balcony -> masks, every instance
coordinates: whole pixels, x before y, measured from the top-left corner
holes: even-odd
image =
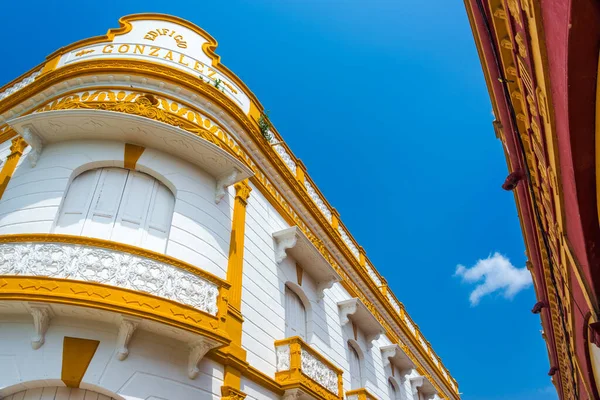
[[[299,337],[297,336],[275,342],[277,358],[277,371],[274,378],[288,394],[293,394],[300,398],[327,399],[343,399],[342,376],[342,371],[312,348]]]
[[[89,308],[95,311],[85,314],[87,319],[107,318],[107,314],[123,316],[119,331],[118,359],[123,360],[128,354],[127,343],[137,325],[153,326],[152,330],[176,332],[190,344],[189,376],[193,379],[197,374],[197,364],[208,350],[226,345],[230,341],[225,331],[228,283],[209,273],[165,255],[123,244],[99,239],[78,236],[51,234],[0,235],[0,304],[15,305],[20,302],[26,305],[33,317],[36,333],[31,344],[34,349],[41,347],[53,313],[66,308]]]
[[[377,400],[375,396],[373,395],[364,388],[353,390],[346,392],[346,399],[349,400]]]

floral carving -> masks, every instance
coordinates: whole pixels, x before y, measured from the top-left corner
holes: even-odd
[[[285,346],[280,346],[276,348],[276,356],[277,364],[276,369],[279,373],[279,371],[286,371],[290,369],[290,345],[283,345]]]
[[[44,276],[94,282],[140,291],[188,305],[215,316],[218,310],[217,304],[218,288],[214,283],[205,280],[191,273],[157,261],[123,253],[100,248],[63,244],[41,243],[0,243],[0,275],[13,275]]]
[[[301,355],[301,364],[302,372],[310,378],[331,392],[337,394],[338,390],[337,373],[330,368],[304,348]]]

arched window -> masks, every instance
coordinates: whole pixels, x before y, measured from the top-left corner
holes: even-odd
[[[58,233],[87,236],[116,241],[150,249],[159,252],[164,252],[171,224],[174,206],[174,196],[167,187],[154,178],[144,173],[118,168],[101,168],[84,172],[75,178],[69,188],[60,213],[55,230]]]
[[[305,340],[306,340],[306,333],[307,319],[305,306],[299,296],[286,285],[285,290],[285,313],[286,337],[298,336]]]
[[[394,384],[391,379],[388,379],[388,391],[390,399],[391,400],[395,400],[397,397],[397,390]]]
[[[357,351],[352,343],[348,342],[349,356],[350,357],[349,362],[350,369],[351,387],[352,390],[362,388],[362,374],[360,361],[360,357]]]

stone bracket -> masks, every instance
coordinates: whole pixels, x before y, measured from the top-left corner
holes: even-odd
[[[198,365],[207,352],[212,349],[218,346],[218,343],[203,337],[197,340],[190,345],[190,352],[188,362],[188,377],[191,379],[195,379],[198,375],[200,371]]]
[[[27,158],[32,168],[36,166],[43,149],[43,143],[41,138],[29,127],[25,127],[21,135],[23,138],[31,148],[27,156]]]
[[[139,319],[135,319],[128,317],[123,317],[120,325],[117,339],[116,350],[116,356],[118,360],[122,361],[126,359],[129,353],[128,345],[132,337],[134,332],[138,326],[140,321]]]
[[[52,317],[52,311],[49,305],[41,304],[29,303],[29,309],[31,314],[33,318],[35,334],[31,339],[31,345],[34,350],[39,349],[43,345],[45,341],[45,337],[50,321]]]
[[[227,192],[227,188],[233,185],[239,181],[238,177],[242,174],[240,170],[234,168],[232,172],[228,175],[222,177],[218,179],[216,184],[215,201],[217,204],[223,199]]]

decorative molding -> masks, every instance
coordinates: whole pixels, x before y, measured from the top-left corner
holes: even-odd
[[[411,386],[412,393],[415,397],[415,399],[418,394],[418,388],[422,387],[425,381],[425,377],[421,376],[416,376],[418,377],[413,377],[409,378],[409,379]]]
[[[311,379],[335,394],[338,390],[338,378],[336,372],[321,361],[305,348],[303,348],[301,354],[301,366],[302,372],[308,376]]]
[[[341,319],[341,325],[343,326],[349,323],[350,321],[350,316],[355,314],[357,311],[358,306],[358,302],[356,301],[349,301],[339,306],[340,315]]]
[[[135,319],[123,316],[121,321],[117,338],[116,353],[117,359],[121,361],[125,360],[129,353],[128,345],[140,321],[139,319]]]
[[[2,104],[2,110],[6,111],[53,84],[62,82],[75,73],[83,76],[103,72],[110,68],[131,72],[176,83],[185,88],[190,88],[208,97],[229,112],[232,116],[263,150],[270,145],[261,138],[255,125],[230,99],[209,85],[198,85],[197,78],[165,66],[134,60],[121,61],[113,60],[90,61],[68,66],[59,69],[47,68],[48,72],[37,82]],[[305,223],[292,206],[266,177],[264,173],[228,134],[219,130],[219,134],[225,136],[225,141],[232,154],[236,154],[248,164],[256,174],[253,180],[266,196],[285,217],[298,223],[307,235],[311,235]],[[324,212],[318,211],[318,216],[313,213],[319,209],[311,206],[316,203],[308,195],[306,188],[300,189],[296,188],[301,201],[307,204],[310,211],[327,232],[338,227],[338,218],[333,219],[324,225],[325,218],[319,218]],[[431,359],[436,356],[430,347],[425,352],[419,347],[411,350],[410,357],[421,363],[425,361],[431,368],[438,369]],[[382,321],[393,341],[403,339],[405,328],[395,315],[393,325]],[[442,364],[437,371],[440,377],[451,391],[451,396],[455,398],[459,388]],[[294,180],[294,186],[299,184],[279,156],[271,160],[285,181]],[[336,264],[335,267],[344,279],[344,285],[346,289],[366,300],[351,277]],[[346,258],[349,253],[345,251],[350,248],[354,256],[358,258],[348,242],[342,243],[340,239],[344,236],[341,232],[338,237],[331,236],[332,240]],[[359,266],[349,259],[352,270],[359,271]],[[384,298],[377,293],[377,288],[372,288],[374,297]],[[385,311],[377,311],[383,314],[377,317],[380,321],[384,320]],[[334,257],[326,250],[324,254],[328,259]],[[285,172],[281,172],[281,168],[285,168]],[[384,302],[383,309],[387,308]]]
[[[315,241],[311,241],[302,231],[299,227],[294,226],[289,228],[273,233],[273,237],[275,241],[275,259],[277,263],[281,263],[287,256],[291,257],[302,266],[301,270],[311,276],[317,287],[318,297],[320,301],[324,296],[324,290],[332,287],[335,282],[339,282],[342,279],[330,262],[325,258],[317,247],[320,243]]]
[[[296,245],[298,238],[297,231],[295,227],[278,232],[274,233],[273,236],[275,239],[275,260],[278,264],[282,262],[287,256],[286,250],[292,248]]]
[[[282,400],[299,400],[302,396],[304,394],[302,390],[298,389],[289,389],[287,390],[286,390],[282,398]]]
[[[0,101],[1,101],[12,94],[20,90],[26,86],[32,83],[41,73],[42,69],[40,69],[16,83],[10,87],[6,88],[4,91],[0,92]]]
[[[222,386],[221,389],[221,400],[243,400],[247,397],[246,393],[245,393],[238,389],[234,388],[230,386]]]
[[[35,334],[31,339],[31,343],[32,349],[36,350],[40,348],[45,342],[45,337],[52,315],[50,306],[46,304],[41,304],[29,303],[29,309],[31,314],[33,318]]]
[[[305,178],[304,185],[309,196],[316,205],[319,210],[327,219],[331,224],[332,218],[332,214],[330,210],[318,194],[311,184],[308,179]],[[295,174],[295,168],[294,171]]]
[[[31,127],[27,127],[22,131],[21,135],[26,142],[32,147],[28,154],[27,158],[32,168],[36,166],[43,149],[43,143],[41,138],[35,133]]]
[[[239,177],[242,172],[234,168],[230,175],[219,178],[216,183],[215,203],[219,203],[227,193],[227,188],[233,185],[239,181]]]
[[[43,276],[101,283],[147,293],[191,306],[208,314],[216,315],[218,310],[217,301],[219,290],[217,285],[198,276],[163,263],[129,254],[100,248],[66,244],[44,243],[1,243],[0,248],[0,275]]]
[[[281,371],[285,371],[290,369],[290,348],[289,344],[276,347],[276,370],[277,372]]]
[[[191,379],[195,379],[198,375],[200,371],[198,365],[207,352],[212,349],[218,346],[219,344],[213,341],[203,337],[200,337],[197,341],[190,345],[190,352],[188,362],[188,377]]]
[[[394,357],[399,349],[400,348],[396,345],[391,345],[387,346],[381,347],[381,349],[383,364],[384,368],[390,365],[391,364],[391,360],[390,359]]]

